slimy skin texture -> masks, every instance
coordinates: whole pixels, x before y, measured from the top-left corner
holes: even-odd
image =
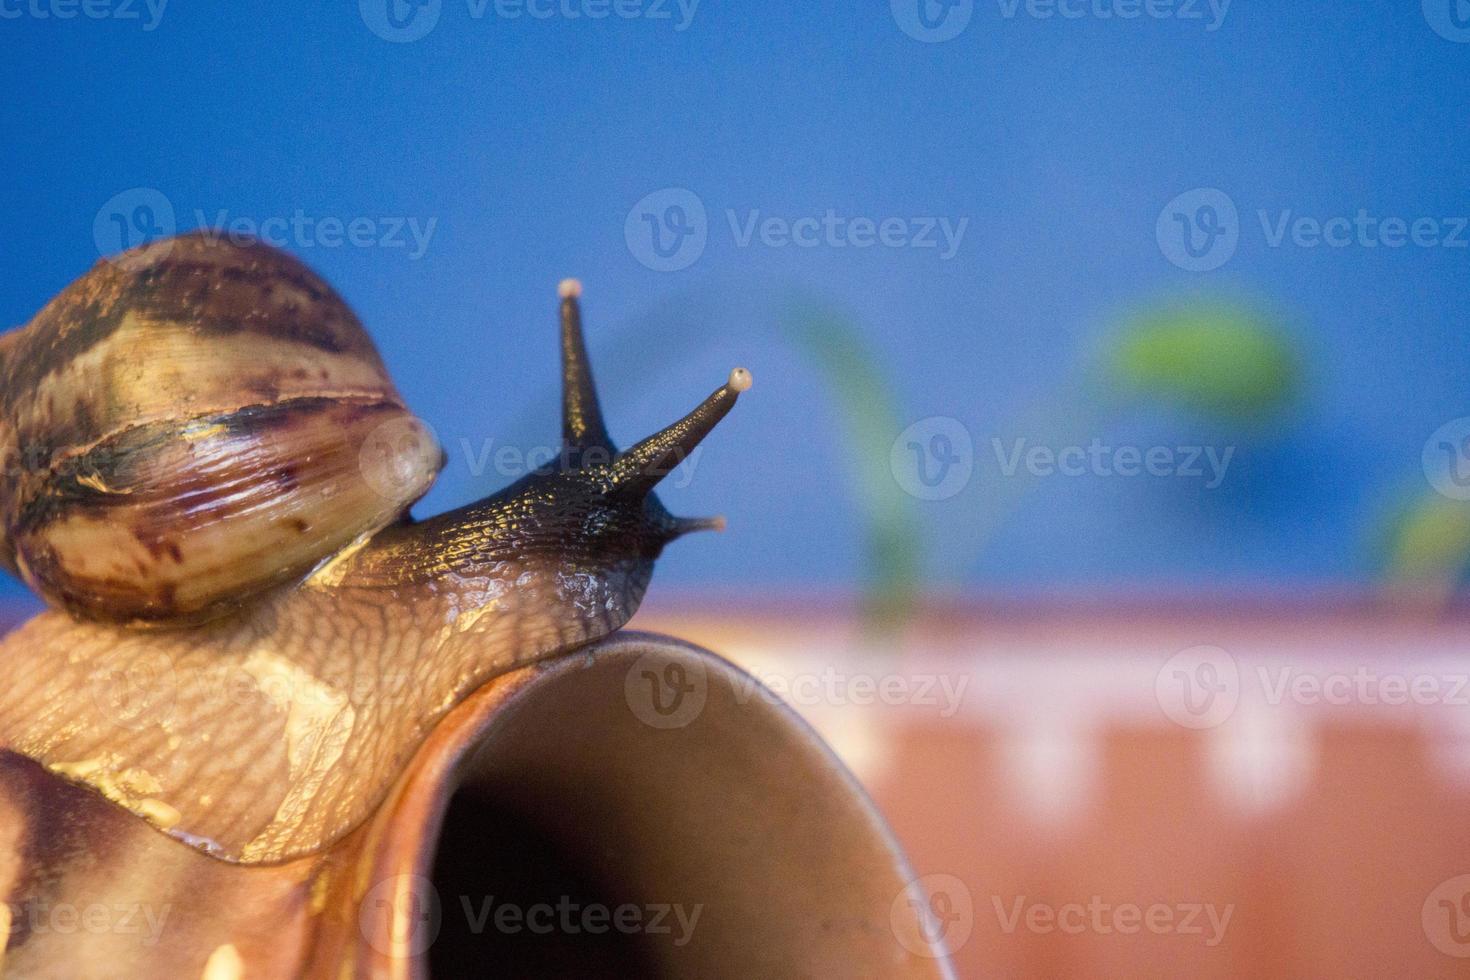
[[[623,625],[636,607],[648,580],[648,567],[625,561],[609,568],[555,567],[539,561],[509,561],[438,590],[348,586],[288,588],[258,604],[248,615],[183,631],[146,632],[76,619],[57,611],[40,614],[0,644],[9,682],[0,694],[0,740],[65,776],[82,780],[161,828],[224,858],[248,862],[277,861],[315,850],[346,833],[370,812],[436,721],[464,696],[500,673],[601,637]]]
[[[581,333],[578,288],[562,285],[563,459],[481,502],[417,523],[404,518],[323,553],[305,578],[269,569],[250,577],[252,593],[208,604],[207,622],[192,615],[111,621],[89,605],[108,597],[95,591],[42,613],[0,641],[0,744],[37,760],[57,774],[85,783],[168,833],[227,861],[276,862],[321,850],[371,814],[438,719],[475,689],[506,671],[580,647],[619,628],[634,614],[665,543],[686,532],[717,526],[716,520],[672,518],[651,490],[700,442],[750,384],[741,368],[689,416],[620,454],[606,434]],[[11,543],[38,527],[13,521],[5,527]],[[182,538],[186,564],[201,538]],[[315,418],[336,408],[328,401],[310,406]],[[247,528],[263,526],[252,509],[241,520]],[[415,468],[407,493],[422,493]],[[26,510],[5,500],[6,517]],[[133,462],[123,458],[113,466],[134,473]],[[75,550],[87,553],[85,528]],[[205,541],[221,529],[205,523]],[[244,548],[252,561],[268,552]],[[359,489],[348,480],[347,501]]]

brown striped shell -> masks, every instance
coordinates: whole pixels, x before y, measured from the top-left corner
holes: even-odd
[[[394,521],[431,486],[443,456],[424,426],[408,411],[360,322],[332,288],[295,258],[265,245],[194,234],[167,240],[101,262],[48,303],[27,326],[0,337],[0,559],[51,603],[92,619],[155,624],[198,622],[227,612],[266,589],[298,578],[360,536]]]

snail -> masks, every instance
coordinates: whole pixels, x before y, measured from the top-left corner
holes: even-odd
[[[577,282],[561,283],[562,455],[486,500],[419,522],[408,514],[445,464],[431,433],[406,407],[360,323],[333,289],[294,258],[265,246],[187,234],[104,260],[0,344],[0,561],[34,588],[50,607],[0,640],[0,976],[98,978],[123,976],[340,978],[458,976],[492,967],[505,975],[951,977],[923,889],[870,801],[814,732],[731,663],[679,640],[620,629],[638,607],[665,544],[721,520],[673,518],[653,487],[712,430],[751,382],[740,368],[683,420],[619,453],[606,432],[583,339]],[[537,906],[543,881],[560,898],[620,912],[682,903],[690,930],[671,941],[653,933],[607,939],[580,928],[525,937],[468,914],[478,902]]]
[[[585,645],[620,628],[638,607],[663,547],[687,532],[722,527],[721,520],[674,518],[653,487],[709,433],[752,382],[741,368],[682,420],[620,453],[604,424],[582,333],[578,282],[559,286],[564,451],[557,461],[482,501],[421,521],[407,515],[444,465],[444,454],[404,404],[363,326],[332,288],[295,258],[263,244],[192,234],[156,242],[103,261],[46,305],[29,324],[0,338],[0,559],[51,606],[0,641],[7,682],[0,694],[0,743],[100,793],[178,839],[232,863],[273,863],[319,850],[363,821],[440,718],[496,675]]]

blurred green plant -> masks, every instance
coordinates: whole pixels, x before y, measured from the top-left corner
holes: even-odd
[[[1272,318],[1241,303],[1211,298],[1170,299],[1152,303],[1123,318],[1118,328],[1106,336],[1100,349],[1075,355],[1052,395],[1018,414],[1009,427],[997,426],[996,431],[1022,433],[1040,445],[1080,445],[1105,434],[1130,412],[1171,403],[1225,428],[1220,437],[1237,443],[1259,435],[1263,427],[1282,425],[1301,395],[1304,361],[1289,334]],[[994,482],[966,504],[966,519],[948,540],[959,542],[970,564],[979,559],[991,537],[1026,495],[1034,491],[1037,481],[1016,478]]]
[[[1393,510],[1380,527],[1377,544],[1389,584],[1396,586],[1413,586],[1434,594],[1449,594],[1470,568],[1470,502],[1455,500],[1429,491]]]
[[[1117,395],[1163,399],[1226,421],[1252,423],[1276,420],[1297,396],[1302,376],[1301,361],[1290,339],[1274,324],[1257,312],[1229,303],[1206,301],[1186,305],[1175,304],[1146,311],[1130,319],[1103,358],[1104,380]]]
[[[837,401],[853,452],[849,455],[851,486],[862,517],[866,574],[863,616],[869,629],[881,632],[897,627],[910,613],[923,577],[921,543],[911,498],[901,492],[888,467],[889,448],[896,432],[903,430],[890,383],[878,359],[867,349],[862,332],[847,315],[809,300],[797,300],[784,311],[785,333],[808,355]]]
[[[1082,359],[1084,383],[1077,384],[1078,371],[1065,368],[1055,395],[1037,404],[1015,431],[1031,433],[1036,441],[1075,442],[1102,432],[1119,414],[1142,404],[1172,402],[1237,429],[1280,421],[1300,394],[1303,361],[1288,335],[1269,318],[1242,305],[1220,301],[1176,301],[1151,307],[1127,319],[1098,357]],[[866,602],[869,626],[887,630],[901,625],[920,591],[943,571],[926,548],[915,502],[898,487],[886,464],[893,435],[904,428],[884,366],[867,348],[862,331],[850,318],[823,303],[802,299],[784,311],[783,333],[808,354],[837,400],[853,451],[850,477],[865,528]],[[1036,483],[1014,478],[988,485],[936,519],[954,524],[929,542],[949,555],[956,577],[980,555],[1003,520]]]

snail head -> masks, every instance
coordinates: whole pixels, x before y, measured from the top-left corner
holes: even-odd
[[[727,380],[684,418],[620,452],[605,425],[582,330],[579,281],[568,279],[560,284],[560,338],[562,369],[562,445],[560,455],[488,498],[419,523],[390,528],[375,537],[365,552],[352,556],[352,584],[370,584],[386,577],[401,583],[405,575],[421,580],[449,575],[470,579],[499,573],[507,563],[554,562],[559,569],[601,574],[621,572],[640,592],[666,543],[693,531],[724,529],[723,517],[689,518],[672,516],[654,492],[655,486],[683,463],[751,385],[751,374],[742,367],[732,370]]]

